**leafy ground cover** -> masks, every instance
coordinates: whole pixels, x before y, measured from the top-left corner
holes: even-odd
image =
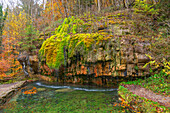
[[[140,112],[147,113],[151,113],[155,112],[162,113],[168,113],[169,111],[170,110],[166,107],[162,105],[161,105],[157,102],[152,101],[149,99],[147,99],[143,97],[137,96],[139,95],[134,94],[131,92],[126,88],[122,86],[120,86],[119,89],[119,94],[122,98],[123,102],[128,106],[129,106],[133,107],[136,111],[140,113]]]
[[[120,96],[121,96],[125,103],[134,108],[138,111],[141,112],[166,112],[168,113],[170,109],[169,109],[166,107],[157,102],[155,102],[149,99],[142,97],[141,97],[137,95],[132,92],[129,91],[128,88],[123,87],[126,85],[136,85],[144,88],[154,92],[155,93],[159,95],[161,95],[165,97],[169,97],[169,93],[168,95],[169,91],[170,93],[168,81],[170,80],[169,75],[161,71],[161,72],[150,77],[145,79],[145,80],[140,79],[135,81],[124,82],[123,81],[119,87],[119,91],[118,92]],[[148,98],[149,96],[151,94],[148,94]]]
[[[159,72],[161,73],[155,74],[152,76],[144,80],[140,79],[139,79],[136,81],[121,82],[123,83],[121,84],[129,84],[140,85],[140,86],[148,89],[153,91],[155,93],[160,94],[166,96],[170,95],[168,94],[170,91],[169,86],[170,76],[167,74],[163,72]]]

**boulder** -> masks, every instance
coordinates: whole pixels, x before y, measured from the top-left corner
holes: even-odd
[[[126,69],[126,65],[124,64],[120,65],[117,65],[117,70],[120,70],[121,71]]]
[[[37,88],[37,91],[45,91],[47,89],[43,88]]]
[[[128,76],[132,76],[132,73],[135,73],[135,68],[134,70],[135,65],[133,64],[127,64],[127,74]]]
[[[144,54],[144,49],[142,44],[139,44],[135,46],[135,51],[136,53],[140,53]]]
[[[24,72],[27,77],[31,77],[28,75],[31,73],[38,74],[39,72],[39,63],[38,56],[36,55],[29,55],[29,53],[25,51],[23,52],[21,52],[18,57],[17,59],[20,63],[22,66]],[[28,68],[30,68],[30,71],[28,71]]]
[[[109,54],[107,55],[106,56],[105,60],[107,61],[112,60],[111,54],[110,56]]]
[[[148,57],[144,54],[135,53],[135,58],[136,58],[138,63],[146,63],[150,61],[149,57]]]
[[[75,90],[66,88],[64,89],[58,89],[54,91],[56,92],[70,92]]]
[[[99,75],[97,76],[102,76],[103,72],[102,74],[103,70],[102,69],[102,64],[100,63],[98,64],[97,65],[98,69],[98,73]]]
[[[99,48],[98,50],[97,57],[98,62],[99,61],[103,60],[103,48]]]
[[[149,72],[149,65],[148,65],[144,68],[142,67],[146,64],[144,63],[138,63],[137,66],[138,66],[138,70],[140,70],[144,71]]]
[[[121,58],[121,64],[126,64],[127,62],[127,58],[128,57],[124,56],[122,57]]]
[[[139,70],[138,72],[138,76],[143,76],[143,74],[144,74],[142,70]]]
[[[93,74],[94,72],[94,68],[95,67],[91,66],[89,68],[89,74]]]
[[[109,66],[110,68],[109,64],[110,66],[109,62],[107,62],[104,64],[103,75],[108,75],[109,71]]]
[[[127,59],[127,63],[131,64],[134,63],[134,56],[132,52],[128,57]]]
[[[82,65],[81,68],[80,74],[85,74],[86,76],[87,72],[86,69],[87,71],[87,67],[86,67]]]
[[[31,71],[35,74],[38,74],[39,72],[39,63],[38,56],[36,55],[32,55],[34,56],[29,56],[30,70]]]

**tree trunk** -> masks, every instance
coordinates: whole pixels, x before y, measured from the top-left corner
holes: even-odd
[[[101,8],[100,0],[98,0],[98,12],[100,12]]]

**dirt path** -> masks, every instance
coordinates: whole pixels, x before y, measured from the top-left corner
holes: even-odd
[[[153,91],[149,90],[137,85],[123,85],[124,87],[128,89],[128,90],[134,94],[138,95],[138,96],[146,98],[151,100],[155,102],[157,102],[164,106],[169,107],[170,107],[170,97],[166,97],[161,95],[155,94]]]

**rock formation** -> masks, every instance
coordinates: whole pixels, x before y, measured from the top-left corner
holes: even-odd
[[[145,37],[141,38],[141,36],[135,34],[135,27],[134,27],[131,13],[128,13],[132,10],[126,10],[122,12],[120,11],[115,12],[115,14],[106,15],[105,19],[101,18],[100,20],[92,17],[91,22],[87,17],[82,17],[81,20],[73,17],[67,18],[64,21],[56,30],[54,35],[48,38],[43,44],[39,52],[42,58],[45,59],[47,65],[52,69],[57,68],[59,73],[58,77],[58,81],[61,81],[73,83],[82,83],[80,84],[89,83],[94,83],[98,85],[108,84],[116,84],[123,79],[137,77],[141,77],[149,74],[149,66],[144,68],[142,67],[151,60],[144,54],[150,53],[149,49],[150,43]],[[73,26],[72,28],[72,24],[77,22],[78,23]],[[75,33],[69,33],[73,31]],[[62,35],[66,33],[68,35]]]
[[[144,64],[150,61],[150,59],[145,55],[148,51],[147,52],[147,47],[149,44],[148,42],[144,42],[142,41],[129,39],[125,37],[121,37],[121,38],[113,40],[103,41],[98,45],[100,46],[92,45],[96,47],[95,48],[88,52],[87,55],[78,55],[74,57],[81,56],[81,59],[77,58],[77,60],[75,61],[71,61],[75,58],[70,58],[68,64],[65,74],[66,75],[65,80],[66,82],[81,83],[88,82],[86,83],[92,82],[98,85],[106,84],[114,82],[110,78],[122,77],[126,78],[131,77],[138,77],[149,74],[149,67],[143,68]],[[121,44],[117,46],[117,41],[121,42]]]
[[[30,55],[25,51],[23,52],[21,52],[18,57],[17,59],[20,63],[22,66],[24,73],[27,77],[30,77],[29,74],[38,74],[39,72],[39,63],[38,56],[36,55]]]

